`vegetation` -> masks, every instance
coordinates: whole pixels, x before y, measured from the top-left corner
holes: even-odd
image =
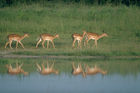
[[[55,4],[57,3],[48,2],[50,3],[45,3],[45,6],[42,5],[37,3],[36,4],[15,6],[0,8],[0,48],[1,54],[16,54],[21,55],[19,54],[32,55],[54,55],[87,56],[121,56],[125,55],[126,56],[130,55],[139,56],[140,54],[140,21],[139,23],[140,17],[140,10],[138,6],[132,6],[128,7],[123,5],[118,6],[114,6],[108,5],[103,6],[76,4],[78,3],[67,4],[61,3]],[[98,48],[95,48],[95,46],[93,46],[94,41],[90,40],[90,48],[86,47],[72,49],[72,39],[71,34],[76,33],[82,34],[84,29],[88,32],[94,32],[99,34],[103,34],[103,30],[107,33],[109,37],[105,37],[99,40],[98,43]],[[28,33],[30,37],[29,38],[25,38],[22,42],[24,44],[25,48],[26,49],[22,49],[22,47],[18,47],[20,48],[16,50],[15,49],[11,50],[12,49],[4,49],[4,46],[7,40],[8,35],[13,33],[17,34],[22,35],[25,33]],[[39,38],[39,35],[43,33],[48,33],[54,35],[57,33],[60,37],[59,39],[55,39],[54,41],[56,48],[56,49],[51,48],[47,49],[43,49],[40,43],[38,50],[34,48]],[[15,48],[15,42],[11,45]],[[20,0],[23,1],[25,0]]]
[[[23,4],[28,5],[34,3],[38,3],[43,5],[43,6],[47,5],[45,4],[50,2],[54,3],[58,3],[61,2],[62,4],[62,2],[67,4],[68,3],[75,3],[86,4],[90,5],[88,4],[93,5],[104,5],[108,4],[115,5],[119,5],[123,4],[128,6],[132,5],[136,5],[140,6],[140,1],[138,0],[2,0],[0,1],[0,5],[1,7],[10,6],[16,6],[18,4]]]

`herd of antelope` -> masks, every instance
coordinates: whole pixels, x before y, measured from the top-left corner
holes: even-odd
[[[100,38],[109,36],[107,34],[103,32],[104,33],[100,35],[96,33],[94,33],[83,31],[83,34],[81,35],[76,33],[72,34],[73,41],[72,46],[74,49],[76,41],[78,42],[78,46],[76,46],[82,48],[81,43],[82,41],[85,36],[85,39],[84,46],[88,45],[89,40],[93,39],[94,41],[95,39],[95,45],[97,48],[97,42]],[[73,61],[72,65],[72,69],[73,69],[72,73],[73,75],[77,75],[82,74],[83,77],[86,77],[86,75],[93,75],[99,73],[103,74],[103,75],[107,73],[107,72],[103,70],[96,66],[95,67],[91,67],[91,68],[87,65],[85,65],[85,67],[84,71],[81,65],[82,64],[78,64],[78,66],[76,67]],[[9,43],[9,46],[12,50],[12,46],[11,46],[13,41],[16,41],[16,48],[18,48],[18,44],[20,44],[24,49],[24,45],[20,42],[26,37],[30,37],[29,36],[28,34],[25,34],[22,36],[15,34],[12,34],[8,35],[8,42],[6,42],[5,47],[6,49]],[[42,47],[45,48],[44,43],[45,45],[45,41],[47,41],[47,49],[49,46],[49,42],[51,42],[53,46],[54,49],[55,47],[53,40],[56,38],[59,38],[59,35],[57,34],[53,36],[54,35],[46,34],[41,34],[39,39],[36,45],[36,48],[38,48],[38,46],[41,42],[42,40]],[[40,73],[41,74],[45,75],[53,73],[58,75],[59,71],[54,69],[53,66],[54,68],[54,62],[50,67],[47,61],[47,67],[44,66],[44,63],[41,64],[41,67],[40,65],[36,63],[37,68]],[[10,63],[10,65],[6,65],[9,74],[19,74],[23,73],[25,75],[29,74],[27,73],[29,72],[26,72],[21,68],[23,65],[24,64],[18,65],[18,63],[16,63],[16,67],[14,69]]]
[[[105,71],[95,65],[94,67],[89,67],[88,65],[84,64],[84,69],[82,68],[82,64],[79,63],[77,67],[75,65],[73,61],[72,63],[72,74],[74,75],[78,75],[82,74],[83,77],[86,77],[88,75],[94,75],[100,73],[103,75],[107,74],[107,71]],[[41,67],[37,62],[36,64],[38,72],[43,75],[47,75],[52,74],[52,73],[57,75],[58,73],[59,75],[59,71],[55,69],[54,68],[54,63],[50,64],[52,65],[50,67],[48,62],[45,64],[47,64],[46,68],[43,62],[41,65]],[[18,65],[18,63],[16,63],[16,67],[14,69],[10,63],[10,65],[6,65],[7,69],[8,69],[8,73],[12,75],[22,74],[27,75],[28,75],[28,72],[25,72],[22,68],[23,64]]]
[[[83,31],[83,34],[81,35],[76,33],[72,34],[73,41],[72,46],[74,49],[76,41],[78,42],[78,46],[76,46],[81,48],[81,43],[84,37],[85,37],[85,39],[84,46],[88,45],[88,41],[92,39],[95,40],[95,45],[97,48],[97,42],[100,38],[109,36],[103,31],[103,34],[100,35],[96,33],[94,33]],[[16,48],[18,48],[18,42],[22,47],[23,49],[24,47],[25,46],[21,43],[21,39],[22,41],[25,37],[29,37],[29,35],[27,34],[25,34],[22,36],[15,34],[12,34],[8,35],[8,42],[6,42],[5,47],[6,48],[9,43],[9,46],[12,50],[12,46],[11,45],[13,41],[16,41]],[[41,33],[40,38],[37,43],[36,46],[37,49],[38,47],[38,46],[41,42],[42,40],[42,47],[45,48],[44,43],[45,45],[45,41],[47,41],[47,49],[49,45],[49,42],[51,42],[53,46],[54,49],[55,47],[53,40],[56,38],[59,38],[59,35],[57,34],[53,36],[54,35],[46,34],[42,34]]]

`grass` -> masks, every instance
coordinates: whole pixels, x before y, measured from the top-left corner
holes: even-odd
[[[110,6],[90,6],[75,4],[63,5],[65,4],[53,4],[49,3],[44,7],[40,5],[36,4],[35,4],[27,6],[9,7],[1,8],[0,11],[0,51],[9,54],[16,54],[23,55],[21,54],[30,55],[67,55],[72,56],[70,55],[79,56],[129,56],[127,55],[139,56],[140,54],[140,21],[139,23],[140,17],[140,11],[139,7],[134,6],[132,7],[120,6],[116,7]],[[84,47],[81,49],[72,49],[72,39],[71,35],[74,33],[78,33],[82,34],[82,30],[86,30],[88,32],[94,32],[100,34],[102,34],[103,29],[109,36],[110,37],[103,38],[98,41],[98,48],[95,48],[95,46],[93,46],[94,41],[90,40],[90,48]],[[7,40],[7,35],[11,34],[14,33],[22,35],[27,32],[30,36],[29,38],[26,38],[22,41],[26,49],[22,49],[20,46],[17,50],[4,49],[4,46]],[[39,37],[40,33],[48,33],[53,35],[57,33],[57,34],[61,35],[59,39],[55,39],[54,41],[56,48],[56,49],[51,48],[49,49],[42,49],[41,43],[39,46],[39,49],[35,49],[35,46]],[[13,47],[15,47],[15,43],[13,43]]]

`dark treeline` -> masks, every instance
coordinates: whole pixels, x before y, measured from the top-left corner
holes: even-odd
[[[0,0],[0,7],[10,6],[14,6],[18,4],[24,4],[28,5],[34,3],[44,4],[45,3],[51,2],[55,3],[59,2],[70,3],[77,3],[84,4],[99,5],[104,5],[109,4],[118,6],[119,5],[123,5],[121,4],[128,6],[133,5],[140,6],[140,0]]]

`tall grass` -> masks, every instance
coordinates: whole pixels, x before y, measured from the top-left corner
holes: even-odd
[[[132,7],[120,6],[116,7],[108,6],[89,6],[77,4],[71,4],[67,5],[61,4],[52,4],[48,3],[45,7],[35,4],[28,6],[13,7],[9,7],[1,8],[0,11],[0,51],[10,51],[6,49],[4,50],[3,50],[5,44],[7,40],[7,35],[14,33],[22,35],[27,32],[30,36],[29,38],[26,38],[22,41],[26,49],[27,50],[22,50],[20,46],[18,51],[12,51],[16,54],[27,54],[33,55],[31,54],[40,55],[110,55],[108,56],[115,55],[140,55],[140,25],[140,21],[139,23],[140,17],[140,11],[139,7],[134,6]],[[94,40],[89,42],[91,47],[90,48],[84,47],[81,49],[72,49],[72,39],[71,34],[76,33],[83,34],[82,30],[86,30],[88,32],[94,32],[100,34],[104,33],[102,31],[104,30],[109,36],[110,37],[100,39],[98,42],[98,48],[95,48],[95,46],[93,46]],[[55,39],[54,41],[56,48],[57,49],[42,49],[41,43],[39,46],[39,49],[34,49],[40,34],[44,33],[48,33],[53,35],[57,34],[56,33],[60,35],[60,39]],[[13,47],[15,47],[15,43],[13,43]]]

